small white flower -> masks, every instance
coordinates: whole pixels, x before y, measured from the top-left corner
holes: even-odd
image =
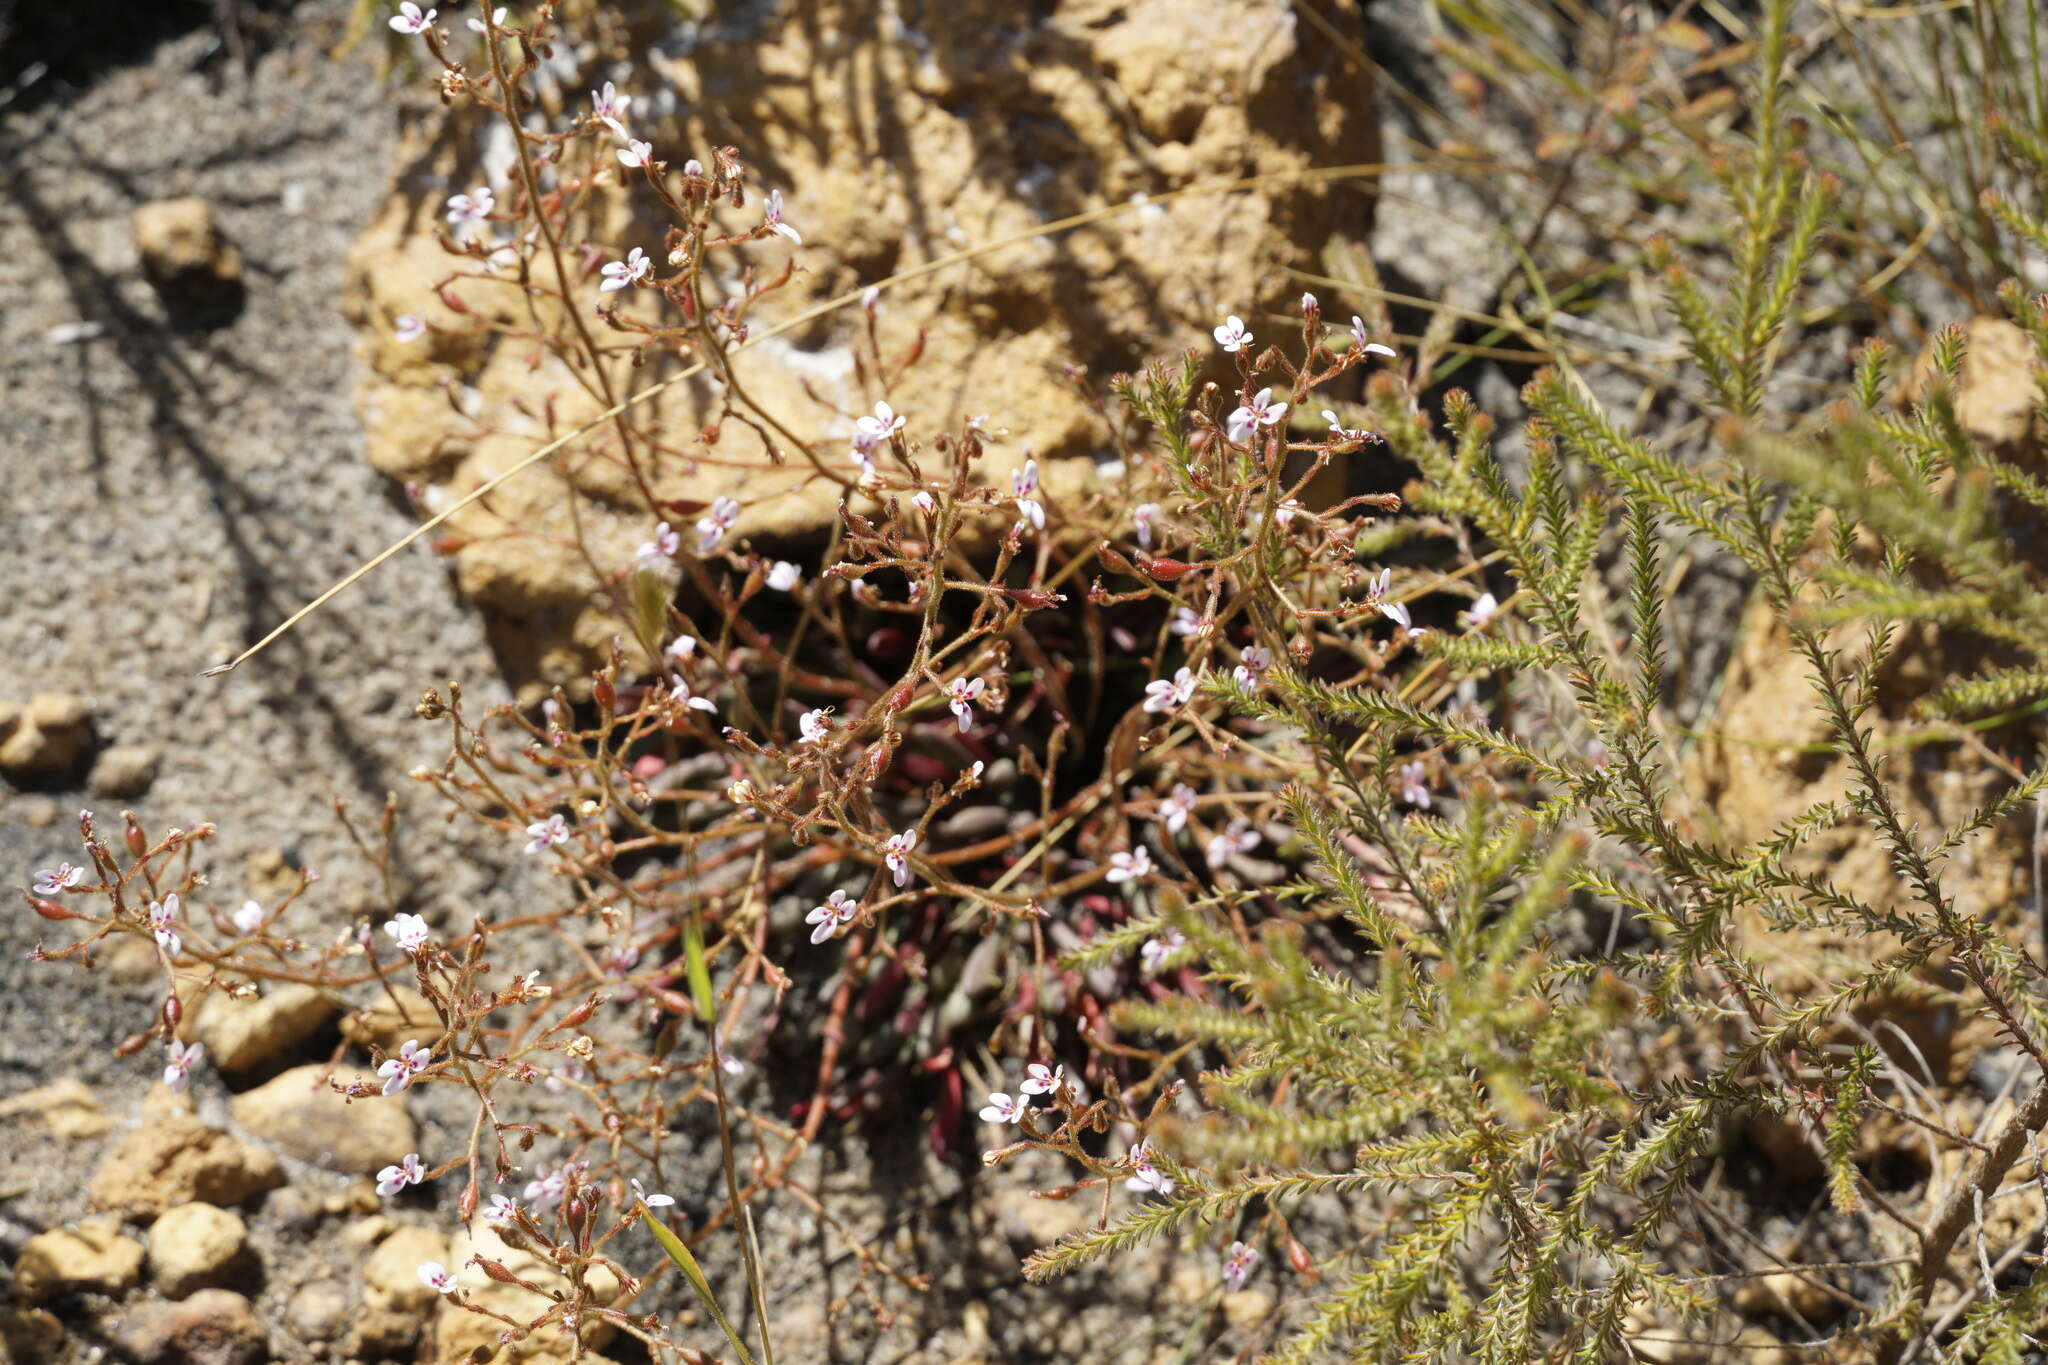
[[[1196,635],[1203,629],[1204,619],[1190,607],[1180,606],[1175,608],[1169,627],[1172,634],[1185,638]]]
[[[1161,802],[1158,817],[1170,834],[1177,834],[1184,828],[1196,805],[1197,794],[1191,785],[1183,783],[1174,786],[1169,796]]]
[[[1370,341],[1365,325],[1359,315],[1353,315],[1351,319],[1351,333],[1357,347],[1370,354],[1376,354],[1389,358],[1396,358],[1396,352],[1388,346]]]
[[[666,520],[658,522],[651,541],[642,544],[636,553],[636,562],[642,569],[652,569],[674,558],[681,548],[681,537]]]
[[[1314,313],[1319,305],[1314,293],[1305,291],[1301,296],[1301,308],[1305,315]]]
[[[1257,392],[1248,404],[1236,408],[1227,419],[1226,429],[1230,440],[1241,443],[1249,439],[1260,426],[1273,426],[1283,419],[1289,405],[1285,401],[1272,400],[1272,389],[1268,387]]]
[[[438,12],[432,8],[422,12],[416,3],[406,0],[398,6],[400,14],[391,17],[388,22],[391,29],[402,34],[415,35],[421,34],[432,28]]]
[[[497,1194],[492,1196],[490,1203],[484,1213],[486,1221],[493,1224],[503,1225],[513,1223],[516,1219],[519,1209],[518,1203],[507,1195]]]
[[[1477,599],[1466,614],[1471,627],[1476,630],[1483,630],[1491,621],[1499,610],[1500,605],[1490,590]]]
[[[618,150],[615,155],[622,165],[630,169],[643,167],[649,165],[653,159],[651,143],[629,138],[627,146]]]
[[[681,169],[685,176],[702,178],[705,173],[705,169],[700,161],[695,158],[688,158]]]
[[[1015,1099],[1003,1092],[990,1092],[989,1103],[980,1110],[979,1116],[983,1121],[1002,1124],[1015,1123],[1029,1108],[1021,1098]]]
[[[1143,1139],[1126,1155],[1133,1173],[1126,1181],[1126,1187],[1134,1192],[1147,1193],[1170,1194],[1175,1187],[1175,1182],[1155,1166],[1149,1139]]]
[[[435,1261],[421,1263],[417,1270],[418,1277],[424,1284],[439,1294],[447,1295],[453,1293],[457,1286],[455,1276],[440,1263]]]
[[[385,932],[392,938],[398,948],[409,954],[415,954],[428,942],[429,932],[427,924],[420,915],[412,913],[401,913],[384,925]]]
[[[566,1192],[570,1176],[573,1172],[575,1163],[566,1163],[560,1167],[551,1169],[543,1167],[536,1170],[536,1178],[524,1186],[523,1197],[537,1211],[547,1209],[559,1203]]]
[[[824,742],[829,736],[828,709],[819,708],[804,713],[799,719],[800,734],[803,741],[815,744]]]
[[[1063,1066],[1049,1067],[1041,1063],[1033,1063],[1026,1066],[1026,1079],[1020,1083],[1019,1088],[1024,1095],[1054,1095],[1066,1081]]]
[[[715,499],[707,515],[699,519],[695,527],[698,537],[698,555],[705,555],[715,549],[738,518],[740,506],[736,500],[729,497],[722,496]]]
[[[686,660],[694,656],[698,643],[694,636],[680,635],[667,646],[663,653],[673,661]]]
[[[810,941],[814,944],[820,944],[837,934],[844,925],[852,921],[859,914],[860,905],[841,889],[832,892],[825,903],[815,907],[806,915],[806,922],[815,926]]]
[[[622,122],[633,97],[617,92],[613,82],[607,81],[601,91],[592,91],[593,117],[609,126],[622,138],[628,137]]]
[[[1233,670],[1233,678],[1242,686],[1255,689],[1262,681],[1263,675],[1271,665],[1271,654],[1261,646],[1253,645],[1245,648],[1241,653],[1240,662]]]
[[[907,856],[916,846],[919,834],[914,828],[891,836],[884,844],[884,863],[891,873],[896,886],[900,888],[908,885],[912,872]]]
[[[482,19],[472,16],[466,21],[469,28],[479,34],[486,34],[490,28],[504,28],[509,13],[505,7],[499,7],[492,14],[489,29]]]
[[[1151,873],[1153,866],[1148,850],[1140,846],[1131,851],[1113,853],[1110,858],[1110,865],[1105,874],[1108,881],[1119,884],[1143,878]]]
[[[1382,602],[1377,605],[1380,612],[1412,635],[1421,633],[1413,625],[1411,613],[1406,604],[1398,602]]]
[[[1426,766],[1419,760],[1400,765],[1401,800],[1424,810],[1431,808],[1432,798],[1426,783]]]
[[[469,194],[456,193],[446,201],[446,221],[452,225],[485,220],[495,209],[495,193],[486,185]]]
[[[382,1094],[390,1097],[409,1087],[413,1079],[432,1063],[432,1051],[415,1040],[407,1040],[400,1048],[398,1055],[388,1058],[378,1069],[377,1074],[385,1080]]]
[[[769,192],[765,206],[764,226],[773,232],[784,236],[796,244],[801,245],[802,239],[797,230],[783,221],[783,207],[780,189]]]
[[[1027,525],[1036,530],[1042,531],[1045,524],[1045,511],[1043,506],[1036,498],[1017,498],[1016,504],[1020,517],[1017,528],[1021,531]]]
[[[516,246],[508,243],[493,250],[485,257],[484,264],[487,270],[494,274],[517,265],[520,259],[520,254]]]
[[[151,902],[148,907],[148,916],[155,940],[168,954],[175,956],[181,951],[181,939],[173,926],[180,912],[180,898],[175,892],[164,897],[161,902]]]
[[[650,1208],[672,1206],[675,1202],[674,1198],[664,1193],[647,1194],[638,1178],[631,1178],[628,1182],[635,1198],[641,1203]]]
[[[883,441],[902,431],[905,424],[905,418],[895,412],[887,402],[879,401],[875,404],[873,416],[863,416],[855,421],[855,448],[861,450],[872,450]]]
[[[802,571],[798,565],[787,561],[777,561],[770,570],[766,579],[767,586],[776,591],[787,593],[793,591],[802,582]]]
[[[716,714],[716,705],[707,698],[695,696],[688,681],[678,676],[673,682],[671,688],[671,699],[677,704],[688,709],[693,709]]]
[[[1206,847],[1206,857],[1212,867],[1219,867],[1236,855],[1250,852],[1260,844],[1262,838],[1247,820],[1240,818],[1231,820],[1226,829],[1212,836]]]
[[[949,700],[949,708],[957,719],[959,731],[965,733],[970,727],[973,715],[973,705],[985,689],[985,681],[977,677],[972,679],[956,678],[947,684],[945,694]]]
[[[1344,426],[1341,420],[1333,410],[1325,409],[1320,413],[1328,423],[1331,436],[1338,442],[1353,442],[1371,439],[1371,432],[1359,429],[1351,429]]]
[[[237,930],[246,934],[255,932],[263,923],[266,913],[260,903],[253,899],[247,899],[242,906],[232,913],[232,921]]]
[[[1189,701],[1194,693],[1195,680],[1190,668],[1182,666],[1171,680],[1155,680],[1147,684],[1146,697],[1142,709],[1149,713],[1161,713],[1175,710]]]
[[[1236,315],[1228,315],[1224,323],[1213,328],[1213,335],[1225,353],[1235,353],[1253,341],[1253,335],[1246,330],[1241,318]]]
[[[33,883],[33,889],[37,895],[49,897],[78,886],[84,881],[87,875],[84,868],[71,865],[67,862],[59,864],[56,868],[38,871]]]
[[[1160,510],[1159,505],[1155,503],[1144,503],[1133,509],[1133,519],[1136,537],[1141,547],[1149,550],[1153,542],[1153,523]]]
[[[525,829],[530,838],[524,849],[529,854],[536,854],[568,841],[571,832],[564,816],[558,812],[530,825]]]
[[[1169,930],[1164,936],[1146,941],[1140,953],[1141,967],[1147,975],[1156,975],[1167,966],[1186,948],[1188,940],[1179,930]]]
[[[601,293],[612,292],[624,289],[648,276],[653,271],[653,262],[640,247],[631,248],[626,260],[609,262],[602,267],[601,274],[605,277],[599,288]]]
[[[934,514],[937,507],[937,498],[928,490],[921,490],[912,497],[912,502],[919,510],[928,515]]]
[[[409,1153],[397,1164],[384,1167],[378,1174],[376,1188],[379,1194],[388,1197],[395,1195],[410,1185],[422,1183],[426,1177],[426,1171],[417,1153]]]
[[[163,1079],[166,1086],[175,1093],[182,1093],[187,1087],[191,1070],[204,1062],[206,1051],[204,1044],[196,1042],[188,1046],[173,1039],[168,1046],[168,1061],[163,1072]]]
[[[1222,1279],[1227,1289],[1232,1292],[1240,1291],[1261,1256],[1257,1249],[1241,1241],[1234,1241],[1228,1251],[1222,1273]]]
[[[409,313],[397,316],[393,323],[393,338],[401,343],[410,343],[419,339],[427,333],[427,327],[423,319],[417,314]]]

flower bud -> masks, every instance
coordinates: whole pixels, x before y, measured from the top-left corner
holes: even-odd
[[[132,856],[141,857],[147,847],[146,835],[132,815],[127,815],[124,836],[125,843]]]
[[[60,921],[80,917],[72,912],[66,910],[56,903],[46,899],[30,896],[29,901],[30,905],[39,916],[50,921]]]
[[[164,1023],[174,1031],[182,1021],[183,1013],[181,1001],[175,993],[166,997],[161,1008],[161,1013]]]

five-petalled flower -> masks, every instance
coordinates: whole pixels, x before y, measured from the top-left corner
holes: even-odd
[[[434,1261],[427,1261],[418,1266],[417,1273],[421,1282],[439,1294],[445,1295],[453,1293],[457,1286],[455,1276],[441,1263]]]
[[[1249,439],[1260,426],[1274,426],[1283,419],[1289,405],[1284,401],[1272,399],[1272,391],[1269,386],[1257,392],[1248,403],[1237,407],[1227,418],[1226,428],[1230,441],[1241,443]]]
[[[1238,818],[1230,821],[1226,829],[1212,836],[1206,847],[1206,857],[1212,867],[1220,866],[1236,855],[1250,852],[1260,844],[1262,838],[1246,819]]]
[[[947,684],[945,691],[948,701],[949,708],[957,719],[959,732],[965,733],[970,727],[975,702],[985,689],[985,682],[981,677],[969,678],[956,678]]]
[[[653,568],[674,557],[681,550],[681,535],[665,520],[657,523],[651,540],[641,545],[636,553],[636,562],[643,568]]]
[[[507,1195],[495,1193],[483,1214],[487,1222],[501,1225],[513,1223],[516,1219],[519,1211],[519,1204]]]
[[[1140,846],[1129,852],[1118,851],[1110,856],[1110,864],[1105,874],[1106,878],[1113,883],[1123,883],[1140,879],[1150,874],[1154,868],[1147,848]]]
[[[1195,679],[1190,667],[1180,667],[1172,680],[1158,679],[1146,684],[1146,698],[1141,709],[1149,713],[1161,713],[1173,711],[1184,705],[1192,698],[1195,686]]]
[[[631,169],[648,166],[653,161],[653,150],[649,142],[628,138],[628,146],[617,150],[616,155],[621,165]]]
[[[409,313],[397,316],[393,322],[393,336],[396,341],[406,344],[417,340],[426,334],[427,328],[425,321],[417,314]]]
[[[983,1121],[995,1123],[1014,1123],[1029,1109],[1022,1097],[1014,1098],[1005,1092],[990,1092],[989,1103],[980,1110],[979,1116]]]
[[[495,210],[495,195],[487,184],[468,194],[458,193],[449,197],[446,203],[446,221],[452,225],[480,221],[488,217]]]
[[[408,1040],[400,1046],[398,1054],[387,1059],[378,1069],[378,1075],[385,1080],[382,1093],[388,1098],[409,1087],[415,1077],[425,1070],[433,1061],[432,1050],[415,1040]]]
[[[161,902],[151,902],[148,907],[148,916],[155,940],[165,952],[173,956],[177,955],[181,948],[181,938],[173,926],[180,912],[180,898],[177,893],[166,895]]]
[[[622,138],[628,136],[622,123],[631,102],[631,96],[617,92],[614,83],[607,81],[601,91],[593,91],[591,95],[594,118],[607,125]]]
[[[1271,654],[1261,646],[1253,645],[1245,648],[1241,653],[1240,662],[1233,670],[1233,678],[1242,686],[1255,689],[1260,683],[1264,673],[1271,665]]]
[[[529,854],[536,854],[567,841],[570,837],[571,831],[563,815],[558,812],[550,815],[545,819],[529,825],[526,829],[529,839],[524,850]]]
[[[688,709],[693,709],[715,714],[716,706],[710,699],[694,695],[688,680],[677,676],[671,686],[671,698],[674,703]]]
[[[378,1172],[376,1187],[378,1194],[387,1197],[396,1195],[408,1186],[422,1183],[426,1177],[426,1170],[417,1153],[408,1153],[400,1163],[384,1167]]]
[[[1432,806],[1432,798],[1426,782],[1426,767],[1418,760],[1401,765],[1398,773],[1401,786],[1401,799],[1409,804],[1425,810]]]
[[[1133,509],[1132,515],[1136,537],[1141,547],[1149,550],[1153,542],[1153,523],[1160,510],[1157,503],[1144,503]]]
[[[860,906],[844,889],[832,891],[826,902],[813,908],[806,916],[806,922],[815,926],[810,941],[814,944],[819,944],[834,936],[858,915]]]
[[[1026,1066],[1026,1078],[1019,1084],[1019,1090],[1026,1095],[1054,1095],[1066,1081],[1063,1066],[1049,1067],[1042,1063],[1031,1063]]]
[[[1241,1289],[1261,1256],[1256,1248],[1242,1241],[1234,1241],[1226,1256],[1222,1273],[1223,1282],[1229,1291],[1235,1292]]]
[[[1160,803],[1159,819],[1170,834],[1178,834],[1185,826],[1195,807],[1197,795],[1193,787],[1183,783],[1174,786],[1168,796]]]
[[[1357,314],[1351,317],[1351,333],[1357,347],[1368,353],[1380,355],[1389,358],[1396,358],[1396,352],[1390,347],[1370,340],[1363,320]]]
[[[653,269],[653,262],[640,247],[633,247],[625,260],[608,262],[600,270],[604,278],[599,287],[600,292],[612,292],[626,288],[650,275]]]
[[[40,896],[53,896],[78,886],[84,881],[87,875],[84,868],[67,863],[60,863],[56,868],[38,871],[33,883],[33,890]]]
[[[1470,626],[1476,630],[1484,630],[1498,612],[1500,604],[1492,593],[1488,591],[1478,598],[1466,614]]]
[[[429,939],[429,929],[422,916],[414,913],[401,913],[384,925],[385,932],[391,937],[399,949],[409,954],[417,954]]]
[[[918,833],[914,828],[890,836],[883,845],[884,863],[891,873],[896,886],[900,888],[907,886],[911,876],[911,868],[907,857],[918,842]]]
[[[163,1079],[166,1086],[175,1093],[183,1093],[188,1083],[191,1070],[204,1062],[206,1049],[203,1043],[182,1044],[174,1039],[168,1044],[168,1060],[163,1073]]]
[[[400,13],[391,17],[388,22],[391,29],[402,34],[415,35],[424,33],[432,28],[438,13],[433,8],[422,12],[419,6],[411,0],[405,0],[398,6]]]
[[[902,431],[905,424],[904,416],[896,413],[886,401],[877,401],[872,415],[858,418],[855,424],[854,446],[857,451],[871,451],[883,441]]]
[[[1126,1154],[1133,1173],[1126,1181],[1126,1187],[1134,1192],[1170,1194],[1176,1183],[1156,1165],[1149,1139],[1143,1139]]]
[[[493,28],[503,29],[508,17],[508,9],[501,6],[494,9],[488,26],[483,19],[472,16],[465,22],[471,30],[479,34],[486,34]]]
[[[1247,331],[1241,318],[1236,315],[1228,315],[1223,323],[1213,329],[1213,335],[1224,352],[1235,353],[1253,341],[1253,334]]]
[[[714,500],[706,516],[699,519],[695,526],[698,538],[698,555],[705,555],[715,549],[738,518],[741,504],[729,496],[720,496]]]
[[[792,592],[802,581],[802,572],[800,566],[788,561],[775,561],[766,577],[767,586],[776,591],[787,593]]]
[[[1179,930],[1169,930],[1165,935],[1147,941],[1141,949],[1140,958],[1142,969],[1148,974],[1155,975],[1172,962],[1187,945],[1188,940]]]
[[[764,227],[800,245],[802,240],[797,230],[783,220],[783,207],[781,190],[770,191],[765,204]]]
[[[799,717],[799,731],[803,741],[815,744],[824,742],[829,736],[829,711],[825,708],[818,708],[806,712]]]
[[[1037,501],[1035,495],[1039,486],[1039,471],[1035,459],[1028,459],[1020,470],[1013,471],[1011,477],[1013,492],[1022,523],[1027,522],[1036,529],[1042,530],[1045,522],[1045,512],[1042,504]]]

